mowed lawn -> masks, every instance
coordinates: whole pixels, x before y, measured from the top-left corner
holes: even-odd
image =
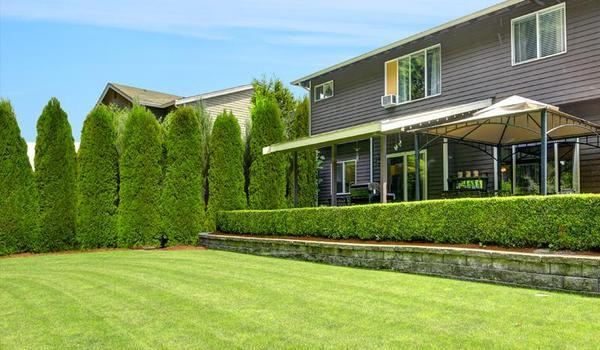
[[[598,349],[600,345],[600,298],[524,289],[389,272],[347,268],[208,250],[180,250],[176,251],[116,251],[76,254],[66,254],[0,259],[0,345],[1,349],[94,348],[124,349],[129,348],[207,348],[211,349],[290,348],[491,348]]]

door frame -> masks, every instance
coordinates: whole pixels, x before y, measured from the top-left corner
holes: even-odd
[[[403,195],[402,201],[407,202],[408,200],[408,193],[407,189],[408,185],[408,174],[407,157],[411,155],[414,156],[416,152],[412,151],[405,151],[392,153],[386,155],[386,163],[389,159],[403,157]],[[423,176],[423,180],[421,183],[421,187],[423,190],[423,196],[422,200],[427,200],[428,196],[428,170],[427,153],[427,149],[420,150],[420,159],[425,163],[424,169],[421,174]],[[386,164],[386,171],[389,173],[389,164]]]

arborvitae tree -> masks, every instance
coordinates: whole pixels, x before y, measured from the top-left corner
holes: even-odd
[[[27,153],[27,145],[20,132],[12,107],[8,101],[0,100],[0,255],[23,252],[32,249],[32,240],[38,236],[38,218],[39,210],[34,177]]]
[[[168,120],[166,131],[167,164],[161,203],[162,208],[163,230],[166,234],[170,244],[194,244],[197,240],[197,236],[204,224],[205,219],[202,169],[201,164],[201,137],[197,114],[192,107],[180,107],[167,116]]]
[[[215,120],[212,130],[210,149],[209,186],[209,194],[208,209],[211,226],[214,225],[214,216],[218,211],[225,210],[237,210],[246,208],[246,196],[244,190],[244,172],[243,168],[244,154],[244,145],[241,136],[240,127],[236,118],[231,112],[224,111]]]
[[[286,175],[285,170],[287,165],[285,157],[278,153],[265,155],[262,154],[263,147],[280,142],[284,139],[284,132],[278,105],[273,97],[257,94],[251,112],[251,125],[250,148],[251,158],[249,188],[249,206],[253,209],[276,209],[285,207],[286,181]]]
[[[160,139],[160,126],[152,113],[141,106],[134,106],[131,111],[126,123],[124,133],[124,147],[120,162],[120,200],[118,212],[118,246],[125,247],[156,245],[161,238],[160,199],[162,172],[161,164],[163,151]]]
[[[268,80],[265,78],[259,79],[254,79],[252,83],[255,93],[252,99],[253,104],[256,100],[256,96],[262,95],[263,96],[271,96],[276,100],[280,110],[280,115],[284,125],[284,134],[286,139],[291,139],[294,132],[293,127],[293,115],[296,108],[296,102],[292,93],[284,84],[280,79],[274,78]]]
[[[55,251],[73,248],[75,244],[76,168],[76,156],[72,131],[65,112],[61,109],[59,101],[53,97],[44,109],[37,123],[37,137],[35,149],[35,175],[39,198],[40,212],[40,225],[41,229],[36,248],[41,251]]]
[[[318,168],[317,155],[315,150],[304,150],[297,151],[298,207],[311,207],[316,205],[318,190]],[[292,129],[291,139],[295,139],[305,137],[309,135],[309,101],[307,96],[297,103],[297,107],[292,120]],[[293,199],[294,174],[292,174],[291,182],[292,186],[292,197]]]
[[[201,166],[203,182],[204,201],[205,205],[208,201],[209,190],[208,185],[208,176],[210,152],[210,141],[213,121],[211,116],[205,108],[202,101],[194,106],[198,120],[200,132],[201,144]]]
[[[116,134],[113,126],[114,120],[114,112],[106,106],[100,104],[89,114],[84,122],[81,137],[81,143],[78,152],[77,210],[76,238],[81,247],[85,249],[103,247],[115,247],[117,239],[116,221],[116,215],[118,204],[118,155],[115,140]]]

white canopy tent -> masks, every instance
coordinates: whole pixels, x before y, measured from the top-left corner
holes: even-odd
[[[558,107],[539,102],[518,96],[512,96],[477,112],[471,117],[461,120],[416,130],[423,133],[473,142],[495,145],[507,145],[528,143],[541,141],[542,127],[546,129],[545,133],[549,139],[556,139],[573,138],[595,134],[600,136],[600,126],[582,119],[560,111]],[[542,126],[542,117],[545,113],[546,124]]]
[[[555,140],[594,135],[600,137],[600,125],[596,124],[560,111],[558,107],[518,96],[512,96],[477,112],[468,118],[439,125],[412,130],[414,132],[463,141],[499,146],[511,145],[540,142],[541,152],[540,169],[541,177],[540,190],[541,194],[547,194],[547,148],[548,140]]]

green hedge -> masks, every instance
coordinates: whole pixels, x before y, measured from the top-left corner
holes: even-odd
[[[67,119],[67,115],[62,109],[59,102],[56,98],[52,98],[45,107],[37,123],[37,136],[35,148],[35,177],[38,191],[40,212],[39,220],[41,228],[39,238],[33,244],[36,251],[57,251],[71,249],[76,245],[75,237],[76,215],[76,156],[71,127]]]
[[[32,169],[27,154],[27,145],[21,134],[12,106],[8,101],[0,99],[0,255],[23,252],[33,249],[32,242],[38,235],[39,225],[38,219],[39,215],[36,186]]]
[[[132,109],[127,119],[124,131],[124,143],[123,153],[120,160],[120,198],[117,225],[119,247],[134,247],[154,245],[158,245],[161,235],[160,198],[161,191],[163,150],[160,136],[161,128],[153,114],[146,108],[136,105]]]
[[[118,201],[119,178],[118,155],[115,139],[116,134],[113,126],[114,120],[114,112],[108,107],[104,105],[99,105],[92,110],[85,119],[81,135],[81,142],[77,156],[78,163],[77,182],[77,207],[76,238],[81,248],[85,249],[116,246],[117,237],[116,232],[116,225]]]
[[[508,247],[548,247],[552,249],[591,250],[600,250],[600,195],[566,195],[546,197],[539,196],[475,199],[440,200],[419,202],[342,207],[329,207],[260,211],[242,211],[220,212],[217,218],[217,227],[221,232],[264,235],[312,236],[339,239],[353,239],[472,244],[498,245]]]
[[[205,212],[202,169],[202,145],[198,117],[195,110],[187,105],[178,108],[167,116],[166,140],[165,140],[167,151],[166,175],[164,179],[161,201],[163,231],[169,239],[169,245],[184,244],[195,244],[197,240],[197,233],[201,231],[205,220]]]

